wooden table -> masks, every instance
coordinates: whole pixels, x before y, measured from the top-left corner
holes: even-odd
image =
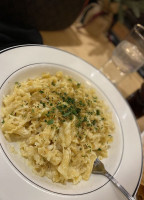
[[[71,27],[65,30],[48,32],[50,31],[41,31],[41,33],[43,40],[44,44],[56,47],[74,54],[82,58],[92,65],[98,69],[109,59],[111,55],[114,48],[113,44],[109,42],[104,33],[99,34],[93,33],[95,32],[90,32],[85,28],[78,29],[76,24],[71,26]],[[133,73],[125,78],[118,86],[120,91],[124,97],[125,97],[132,93],[137,89],[139,88],[141,84],[144,80],[137,73]],[[142,132],[144,129],[144,117],[143,117],[137,121],[140,129]],[[144,185],[144,177],[143,179],[139,190],[141,190],[142,185]]]

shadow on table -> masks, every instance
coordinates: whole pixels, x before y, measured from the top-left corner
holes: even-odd
[[[98,33],[92,34],[85,29],[84,33],[83,30],[78,30],[80,34],[87,37],[92,38],[92,39],[94,42],[95,43],[89,42],[88,44],[90,48],[91,45],[91,51],[89,51],[89,56],[99,55],[104,54],[106,54],[108,58],[110,58],[113,50],[114,48],[113,46],[108,39],[105,34],[105,33],[98,31]]]
[[[42,36],[43,40],[43,43],[47,45],[54,46],[78,46],[82,44],[80,40],[77,35],[71,27],[69,28],[64,30],[56,31],[42,31],[40,32]]]
[[[97,44],[96,48],[95,45],[93,43],[89,43],[89,45],[91,45],[93,47],[91,51],[89,53],[90,56],[95,55],[107,54],[110,59],[112,53],[111,53],[113,48],[112,47],[109,43],[108,39],[105,37],[103,37],[99,36],[101,37],[96,37],[95,39],[97,43]],[[111,52],[110,50],[111,48]]]

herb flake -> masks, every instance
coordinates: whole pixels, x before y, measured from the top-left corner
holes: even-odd
[[[44,102],[40,101],[40,102],[43,106],[45,109],[46,106]]]
[[[52,119],[48,120],[50,121],[45,120],[45,122],[49,125],[50,125],[54,123],[54,120]]]
[[[42,90],[38,91],[42,94],[45,92]]]
[[[5,122],[3,119],[1,123],[4,124]]]
[[[96,110],[96,115],[100,115],[100,110]]]

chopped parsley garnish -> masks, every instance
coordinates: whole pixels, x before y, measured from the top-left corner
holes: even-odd
[[[87,122],[87,117],[85,116],[84,115],[83,122]]]
[[[48,111],[49,112],[45,115],[48,117],[50,116],[50,112]]]
[[[67,105],[63,104],[59,104],[61,105],[57,105],[57,109],[61,112],[63,109],[67,108]]]
[[[56,108],[53,107],[51,113],[54,113]]]
[[[16,82],[14,83],[18,86],[16,87],[21,87],[21,84],[19,82]]]
[[[62,115],[62,116],[66,118],[67,116],[68,118],[68,119],[72,120],[73,117],[71,116],[74,115],[78,117],[80,113],[81,109],[78,107],[76,105],[75,99],[68,96],[67,98],[66,94],[65,92],[65,96],[60,95],[62,96],[60,96],[65,103],[63,103],[63,104],[59,102],[57,105],[57,108]],[[69,105],[64,104],[66,103]]]
[[[69,104],[74,104],[75,103],[75,99],[70,97],[66,97],[68,98],[64,100]]]
[[[47,97],[46,98],[49,102],[49,97]]]
[[[80,83],[77,83],[77,84],[78,89],[81,85]]]
[[[77,123],[76,122],[76,127],[80,127],[82,123],[81,119],[80,121],[79,119]]]
[[[63,114],[63,117],[66,117],[70,115],[71,113],[72,112],[67,112]]]
[[[93,120],[92,123],[94,126],[96,124],[96,120]]]
[[[32,109],[32,113],[34,113],[34,109]]]
[[[79,104],[81,106],[85,106],[85,105],[80,99]]]
[[[69,78],[68,81],[72,81],[73,80]]]
[[[15,84],[19,84],[19,82],[15,82]]]
[[[40,101],[40,102],[43,106],[45,109],[46,106],[44,102]]]
[[[97,151],[101,151],[101,148],[98,148]]]
[[[86,112],[90,115],[94,114],[94,112]]]
[[[16,116],[16,112],[12,111],[10,115],[15,116]]]
[[[96,115],[100,115],[100,110],[96,110]]]
[[[88,99],[87,102],[88,106],[90,106],[91,101]]]
[[[89,115],[95,115],[93,114],[100,115],[100,110],[92,111],[86,111],[88,106],[92,106],[90,105],[94,103],[90,99],[86,99],[85,101],[82,99],[76,99],[72,97],[67,95],[67,93],[61,93],[57,92],[56,94],[62,99],[62,102],[59,101],[56,106],[56,107],[61,114],[61,122],[66,119],[71,120],[73,119],[73,116],[76,116],[76,121],[75,125],[78,129],[81,126],[85,126],[90,129],[94,126],[95,129],[96,121],[97,120],[91,120]],[[94,101],[97,97],[93,97]],[[80,83],[77,83],[78,86],[80,86]],[[46,115],[49,116],[49,113]]]
[[[54,86],[56,85],[54,82],[50,83]]]
[[[93,97],[93,101],[96,102],[97,102],[97,97]]]
[[[0,123],[4,124],[6,122],[4,120]]]
[[[48,111],[49,112],[45,115],[48,117],[55,112],[55,108],[53,106],[52,110]]]
[[[78,116],[79,112],[80,114],[81,109],[79,108],[72,108],[72,113],[77,116]]]
[[[52,119],[48,121],[46,119],[45,122],[49,125],[50,125],[54,123],[54,120]]]
[[[41,90],[39,92],[42,94],[45,92]]]

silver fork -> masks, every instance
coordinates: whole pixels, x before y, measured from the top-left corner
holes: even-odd
[[[100,174],[105,176],[111,181],[112,181],[113,184],[125,195],[127,199],[131,200],[135,200],[135,198],[131,196],[121,184],[108,172],[106,170],[103,163],[97,158],[94,163],[92,173],[95,174]]]

